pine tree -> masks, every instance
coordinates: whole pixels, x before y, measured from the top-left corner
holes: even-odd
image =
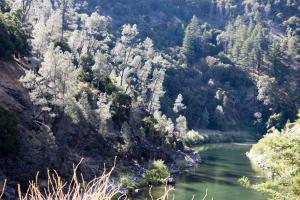
[[[133,59],[135,55],[134,53],[136,44],[133,43],[135,39],[139,33],[136,25],[131,25],[127,24],[122,27],[122,35],[119,41],[116,45],[112,51],[112,53],[114,57],[114,61],[118,67],[118,71],[117,72],[119,76],[119,78],[118,85],[126,89],[128,86],[125,81],[126,79],[125,75],[125,70],[129,71],[129,62]]]
[[[188,129],[187,126],[187,121],[185,117],[181,115],[176,119],[176,128],[177,136],[181,138],[183,138],[186,134]]]
[[[200,123],[201,127],[206,128],[207,128],[207,127],[209,124],[209,113],[206,107],[205,107],[203,111],[201,116],[201,120]]]
[[[77,78],[78,74],[76,69],[72,62],[72,55],[68,52],[62,52],[59,47],[54,48],[54,44],[51,44],[44,56],[46,56],[40,67],[37,74],[33,73],[32,71],[28,71],[25,76],[21,79],[24,83],[24,85],[29,89],[31,98],[34,104],[40,107],[42,112],[44,112],[46,107],[54,108],[55,107],[60,107],[63,113],[68,99],[73,97],[77,92],[77,88],[78,82]],[[56,113],[61,115],[61,112]]]
[[[185,109],[186,109],[186,107],[183,103],[183,96],[180,94],[179,94],[176,99],[173,107],[173,111],[176,113],[177,113]]]
[[[277,79],[277,80],[281,81],[284,76],[286,71],[286,67],[282,64],[283,55],[284,55],[282,47],[280,41],[273,41],[273,42],[269,51],[269,59],[271,63],[271,69],[273,70],[274,74],[274,75]]]
[[[97,104],[98,108],[96,112],[98,113],[99,121],[99,129],[98,129],[100,133],[104,135],[105,134],[107,133],[107,124],[108,120],[112,117],[110,109],[111,105],[111,103],[108,99],[106,94],[101,94],[98,98]]]
[[[151,114],[155,113],[155,111],[159,111],[160,107],[160,99],[165,93],[163,86],[163,82],[165,77],[165,70],[167,70],[163,68],[161,69],[154,69],[153,73],[152,77],[153,76],[151,83],[149,85],[149,89],[151,93],[151,96],[148,102],[148,109]]]
[[[218,105],[215,110],[215,111],[212,116],[211,120],[210,120],[212,128],[220,130],[225,130],[227,128],[227,124],[226,123],[224,111],[222,106],[220,105]]]
[[[93,80],[98,88],[101,81],[102,81],[106,78],[108,78],[111,72],[111,66],[109,65],[107,55],[104,54],[99,51],[97,51],[94,57],[95,60],[93,61],[95,62],[93,66],[92,65],[93,76]]]
[[[292,57],[296,57],[297,56],[299,51],[300,51],[300,46],[299,44],[300,40],[294,32],[290,29],[288,29],[287,36],[287,50],[288,54],[292,56]]]
[[[185,56],[188,64],[193,64],[197,59],[201,52],[199,52],[200,50],[199,51],[200,40],[199,42],[200,33],[199,28],[200,26],[198,18],[195,16],[193,16],[190,23],[188,25],[185,30],[185,32],[182,49]]]

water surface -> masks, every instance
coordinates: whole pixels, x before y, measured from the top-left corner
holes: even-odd
[[[251,164],[245,154],[251,148],[251,144],[212,144],[194,148],[201,153],[201,156],[204,162],[201,166],[190,170],[187,174],[181,175],[177,177],[176,181],[175,191],[171,193],[172,200],[174,194],[176,200],[187,200],[192,199],[195,195],[194,199],[202,199],[207,190],[208,194],[206,199],[223,200],[266,200],[267,197],[253,190],[244,188],[238,183],[238,179],[244,176],[248,177],[252,183],[256,183],[262,180],[262,177],[252,169]],[[152,194],[155,199],[160,196],[164,187],[157,187],[152,189]],[[133,199],[149,199],[148,192],[143,192],[139,197]]]

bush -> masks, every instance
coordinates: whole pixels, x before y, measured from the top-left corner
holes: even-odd
[[[127,189],[130,190],[134,190],[136,187],[137,186],[133,183],[131,181],[128,177],[121,177],[121,181],[120,179],[122,186],[123,186]]]
[[[9,111],[1,107],[0,108],[0,154],[5,155],[9,155],[18,153],[19,147],[18,123],[15,115]]]
[[[8,58],[14,54],[18,56],[23,56],[29,53],[30,48],[27,42],[27,41],[29,37],[24,30],[18,17],[17,14],[7,14],[9,13],[4,14],[0,13],[0,58],[4,59]]]
[[[280,132],[274,128],[262,139],[256,144],[252,148],[249,154],[248,154],[252,161],[254,161],[264,172],[267,175],[268,179],[264,182],[253,186],[254,189],[267,193],[271,195],[273,199],[286,199],[285,197],[289,197],[287,199],[298,199],[300,192],[300,172],[299,174],[300,168],[300,122],[298,119],[296,122],[286,125],[284,129]]]
[[[188,146],[192,146],[204,143],[205,139],[199,132],[192,130],[190,131],[188,131],[184,138],[184,143]]]
[[[237,181],[241,184],[240,185],[246,188],[250,188],[251,186],[251,184],[248,178],[247,177],[243,177],[241,178]]]
[[[170,173],[168,168],[164,162],[163,160],[155,160],[151,165],[148,172],[146,173],[145,180],[147,183],[154,184],[160,184],[165,183],[166,179],[170,176]]]
[[[150,117],[149,115],[149,117],[145,117],[142,122],[143,122],[143,127],[144,127],[147,134],[151,136],[157,136],[158,131],[156,127],[158,123],[158,122],[154,117]]]

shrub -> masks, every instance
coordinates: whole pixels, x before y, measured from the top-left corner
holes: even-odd
[[[155,160],[151,165],[148,172],[146,173],[145,180],[147,183],[154,184],[160,184],[165,183],[166,179],[170,176],[170,173],[168,168],[164,162],[163,160]]]
[[[131,181],[128,177],[121,177],[120,182],[121,180],[122,187],[123,185],[126,189],[130,190],[134,190],[136,187],[137,186],[133,183]]]
[[[248,178],[247,177],[243,177],[238,180],[238,181],[240,184],[241,185],[246,188],[250,188],[251,186],[251,184]]]
[[[262,183],[253,186],[254,189],[270,194],[272,197],[272,199],[298,199],[300,192],[300,177],[299,173],[300,169],[300,136],[300,121],[298,120],[291,124],[287,124],[284,129],[280,132],[274,128],[270,130],[270,133],[268,134],[256,144],[252,148],[248,155],[264,172],[267,175],[268,179]]]
[[[204,143],[205,139],[199,132],[192,130],[190,131],[188,131],[184,138],[184,143],[188,146],[192,146]]]
[[[158,135],[156,133],[158,132],[156,128],[157,123],[158,124],[157,120],[153,117],[152,117],[148,116],[150,117],[145,117],[143,120],[143,126],[145,129],[147,134],[150,135],[156,135],[154,136]]]
[[[18,128],[18,124],[15,114],[1,107],[0,108],[0,154],[7,155],[14,154],[18,152],[19,148],[19,143]]]

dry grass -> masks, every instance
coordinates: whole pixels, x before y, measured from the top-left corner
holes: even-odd
[[[118,199],[126,199],[126,196],[120,193],[120,186],[114,184],[110,181],[110,177],[115,167],[114,165],[110,171],[104,170],[101,176],[93,179],[93,180],[87,183],[81,174],[81,178],[78,178],[77,171],[81,162],[77,166],[73,168],[73,175],[71,181],[69,182],[64,181],[58,174],[55,170],[52,173],[48,170],[48,182],[46,187],[42,188],[39,183],[37,179],[30,182],[27,192],[24,194],[22,194],[20,187],[18,184],[19,199],[22,200],[110,200],[119,196]]]
[[[82,175],[78,179],[78,168],[82,161],[82,159],[79,164],[73,167],[73,175],[70,183],[62,179],[55,170],[51,173],[48,169],[48,180],[46,186],[41,186],[38,180],[38,174],[35,181],[30,181],[26,193],[22,193],[20,184],[18,187],[18,195],[20,200],[106,200],[119,199],[124,200],[128,199],[127,196],[120,191],[120,186],[113,183],[110,179],[112,173],[115,168],[115,164],[109,171],[105,170],[100,177],[95,178],[89,182],[85,181]],[[169,191],[173,190],[166,186],[165,191],[162,197],[161,197],[156,200],[167,200],[169,195]],[[4,199],[4,193],[6,185],[6,179],[4,185],[1,191],[0,196],[0,200]],[[151,194],[151,188],[149,191],[151,199],[154,200]]]
[[[1,200],[4,195],[5,190],[6,186],[6,184],[7,180],[5,178],[4,182],[3,187],[0,194],[0,200]]]

